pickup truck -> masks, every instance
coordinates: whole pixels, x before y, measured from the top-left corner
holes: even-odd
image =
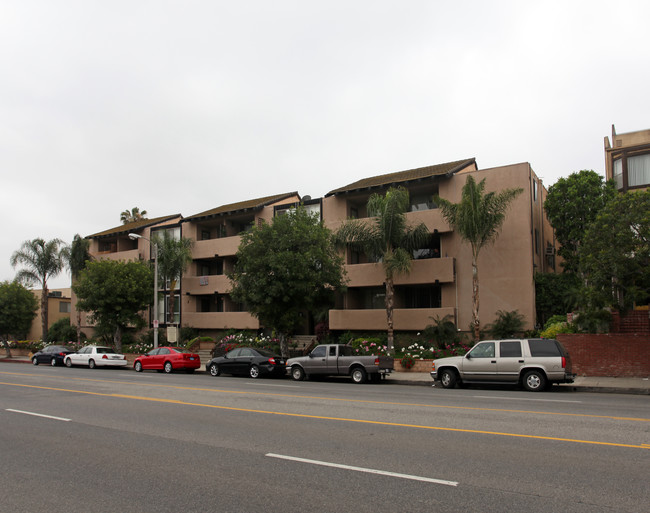
[[[294,380],[299,381],[312,376],[326,376],[349,375],[354,383],[363,383],[369,380],[377,383],[384,376],[391,373],[394,368],[394,358],[386,356],[358,355],[351,346],[339,344],[328,344],[316,346],[308,356],[287,359],[286,366],[288,371]]]

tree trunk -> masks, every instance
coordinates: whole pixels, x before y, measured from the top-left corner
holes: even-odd
[[[386,278],[386,291],[385,300],[387,319],[387,344],[389,352],[393,354],[394,344],[393,314],[394,304],[394,284],[392,278]]]
[[[76,338],[78,343],[82,342],[81,341],[81,311],[78,309],[76,309]]]
[[[472,323],[474,340],[477,341],[480,339],[480,331],[479,308],[479,286],[478,267],[477,262],[478,256],[473,250],[472,261]]]
[[[116,353],[121,353],[122,351],[122,335],[120,326],[117,326],[114,335],[114,344]]]
[[[280,345],[281,356],[284,358],[288,358],[289,356],[288,343],[287,338],[285,333],[282,332],[277,335],[279,335]]]
[[[169,301],[168,306],[168,324],[174,324],[175,319],[174,318],[174,302],[175,296],[174,291],[176,283],[176,280],[171,280],[170,283]]]
[[[42,338],[43,342],[47,342],[48,328],[48,291],[46,283],[43,284],[41,299],[41,310],[42,332]]]

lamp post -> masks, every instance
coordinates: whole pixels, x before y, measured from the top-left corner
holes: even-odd
[[[148,241],[153,245],[154,266],[154,291],[153,312],[154,348],[158,348],[158,323],[159,325],[158,315],[158,247],[157,243],[141,235],[134,233],[129,233],[128,237],[133,240],[140,239],[140,238]]]

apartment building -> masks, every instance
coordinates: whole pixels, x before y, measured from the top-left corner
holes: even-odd
[[[485,178],[487,191],[498,191],[508,188],[522,188],[524,192],[511,205],[499,237],[495,244],[484,249],[479,259],[481,320],[483,325],[493,321],[498,310],[517,310],[524,316],[527,329],[535,325],[534,272],[555,272],[555,243],[552,230],[542,209],[546,191],[528,163],[523,163],[483,170],[478,169],[475,158],[371,177],[334,189],[321,198],[313,199],[291,192],[229,204],[183,218],[180,214],[135,222],[91,235],[91,254],[97,258],[132,259],[150,260],[152,256],[148,240],[162,229],[193,240],[193,260],[175,291],[175,305],[169,305],[167,284],[163,284],[158,303],[159,325],[164,327],[170,308],[174,309],[175,324],[196,328],[210,336],[229,329],[261,329],[259,321],[229,296],[231,285],[226,275],[233,267],[242,232],[252,226],[266,222],[301,203],[319,215],[327,227],[334,230],[346,219],[367,217],[366,203],[372,193],[383,193],[391,186],[404,186],[410,193],[411,206],[406,218],[413,223],[425,223],[431,235],[426,246],[415,252],[411,273],[396,276],[395,330],[423,330],[436,317],[452,316],[461,330],[468,330],[471,319],[472,277],[470,248],[447,224],[433,200],[434,194],[457,203],[467,176],[472,174],[477,182]],[[367,256],[347,251],[345,258],[349,289],[330,312],[329,321],[331,330],[385,331],[384,276],[381,263],[368,261]],[[137,233],[141,238],[132,241],[128,233]],[[304,329],[309,333],[310,326],[307,322]]]
[[[71,310],[71,288],[60,288],[58,289],[49,289],[47,301],[48,315],[47,321],[48,329],[55,323],[64,318],[69,318]],[[27,340],[40,340],[42,336],[41,299],[42,289],[33,289],[32,292],[38,301],[38,308],[36,315],[32,321],[30,329],[26,336]]]
[[[470,247],[449,226],[434,203],[434,194],[456,203],[460,201],[461,191],[468,175],[472,174],[477,182],[485,178],[487,191],[498,191],[508,188],[522,188],[524,192],[511,205],[499,237],[494,245],[483,249],[479,257],[480,313],[483,325],[493,321],[498,310],[517,310],[525,317],[526,329],[535,326],[535,303],[534,272],[555,272],[555,244],[552,230],[544,214],[543,207],[546,191],[528,163],[479,170],[473,158],[438,165],[383,175],[361,180],[329,192],[323,200],[323,218],[329,228],[335,230],[345,219],[366,217],[366,203],[372,193],[383,194],[390,186],[403,186],[409,191],[411,205],[407,218],[411,224],[423,223],[428,227],[430,236],[428,245],[415,252],[411,273],[395,277],[394,330],[422,330],[436,318],[451,316],[462,330],[469,330],[472,308],[472,275]],[[381,330],[386,326],[384,276],[381,263],[369,262],[365,256],[347,251],[346,268],[349,279],[349,288],[340,305],[330,311],[330,330]]]
[[[622,192],[637,189],[646,189],[650,184],[650,130],[644,130],[618,134],[613,124],[611,142],[608,136],[604,137],[606,178],[615,180],[618,190]]]

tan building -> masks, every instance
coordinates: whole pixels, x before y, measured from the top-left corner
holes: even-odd
[[[178,214],[124,225],[89,236],[91,254],[97,258],[151,260],[149,239],[158,230],[168,230],[193,240],[193,260],[175,292],[174,322],[213,335],[228,329],[260,329],[259,321],[229,296],[231,285],[225,273],[233,268],[242,230],[270,221],[275,215],[300,203],[321,215],[326,226],[334,231],[345,219],[366,217],[366,203],[371,193],[383,193],[391,186],[402,186],[410,190],[411,208],[407,216],[412,223],[423,222],[429,229],[431,237],[428,245],[415,252],[411,274],[396,277],[395,330],[419,331],[431,323],[433,318],[451,315],[463,331],[468,330],[471,318],[472,277],[470,248],[447,224],[433,201],[435,194],[457,203],[467,176],[471,173],[478,182],[485,177],[487,192],[520,187],[524,192],[512,203],[496,244],[483,249],[479,258],[481,322],[483,326],[493,321],[498,310],[517,310],[525,316],[526,329],[535,326],[534,273],[555,271],[555,244],[552,230],[542,209],[546,191],[528,163],[479,170],[474,159],[459,161],[372,177],[335,189],[319,199],[301,198],[296,191],[222,206],[184,218]],[[381,264],[367,261],[364,256],[348,252],[345,259],[350,288],[330,312],[330,330],[385,330],[384,281]],[[166,299],[169,291],[163,290],[160,295],[158,314],[160,326],[165,328],[166,313],[171,307]],[[128,233],[137,233],[142,239],[131,240]]]
[[[612,135],[611,142],[607,135],[604,139],[606,172],[606,179],[615,179],[618,190],[623,192],[635,189],[644,189],[650,186],[650,130],[644,130],[620,134],[616,133],[615,126],[612,124]]]
[[[403,186],[410,192],[411,210],[406,216],[413,225],[423,221],[431,233],[429,246],[416,252],[410,274],[396,277],[394,323],[395,330],[421,330],[431,323],[433,318],[451,315],[463,331],[468,330],[471,320],[472,276],[470,247],[450,228],[433,202],[434,194],[456,203],[460,200],[461,190],[468,175],[472,174],[477,182],[485,178],[487,192],[520,187],[525,191],[512,203],[496,244],[483,249],[479,257],[480,301],[480,317],[483,326],[493,321],[498,310],[510,311],[517,310],[524,315],[527,329],[535,326],[535,307],[534,272],[555,272],[555,247],[553,233],[542,208],[546,191],[528,163],[483,170],[478,170],[474,159],[460,161],[368,178],[332,191],[323,199],[323,216],[327,226],[335,230],[345,218],[366,217],[365,204],[372,193],[383,193],[391,186]],[[382,330],[387,325],[384,301],[384,275],[381,263],[368,262],[364,256],[348,253],[346,257],[349,288],[340,307],[330,312],[330,330]]]
[[[71,288],[62,288],[60,289],[50,289],[48,295],[48,329],[56,322],[63,318],[70,318],[71,312]],[[27,340],[42,340],[41,299],[42,289],[32,290],[32,292],[38,301],[38,309],[32,322],[30,330],[27,336]]]

